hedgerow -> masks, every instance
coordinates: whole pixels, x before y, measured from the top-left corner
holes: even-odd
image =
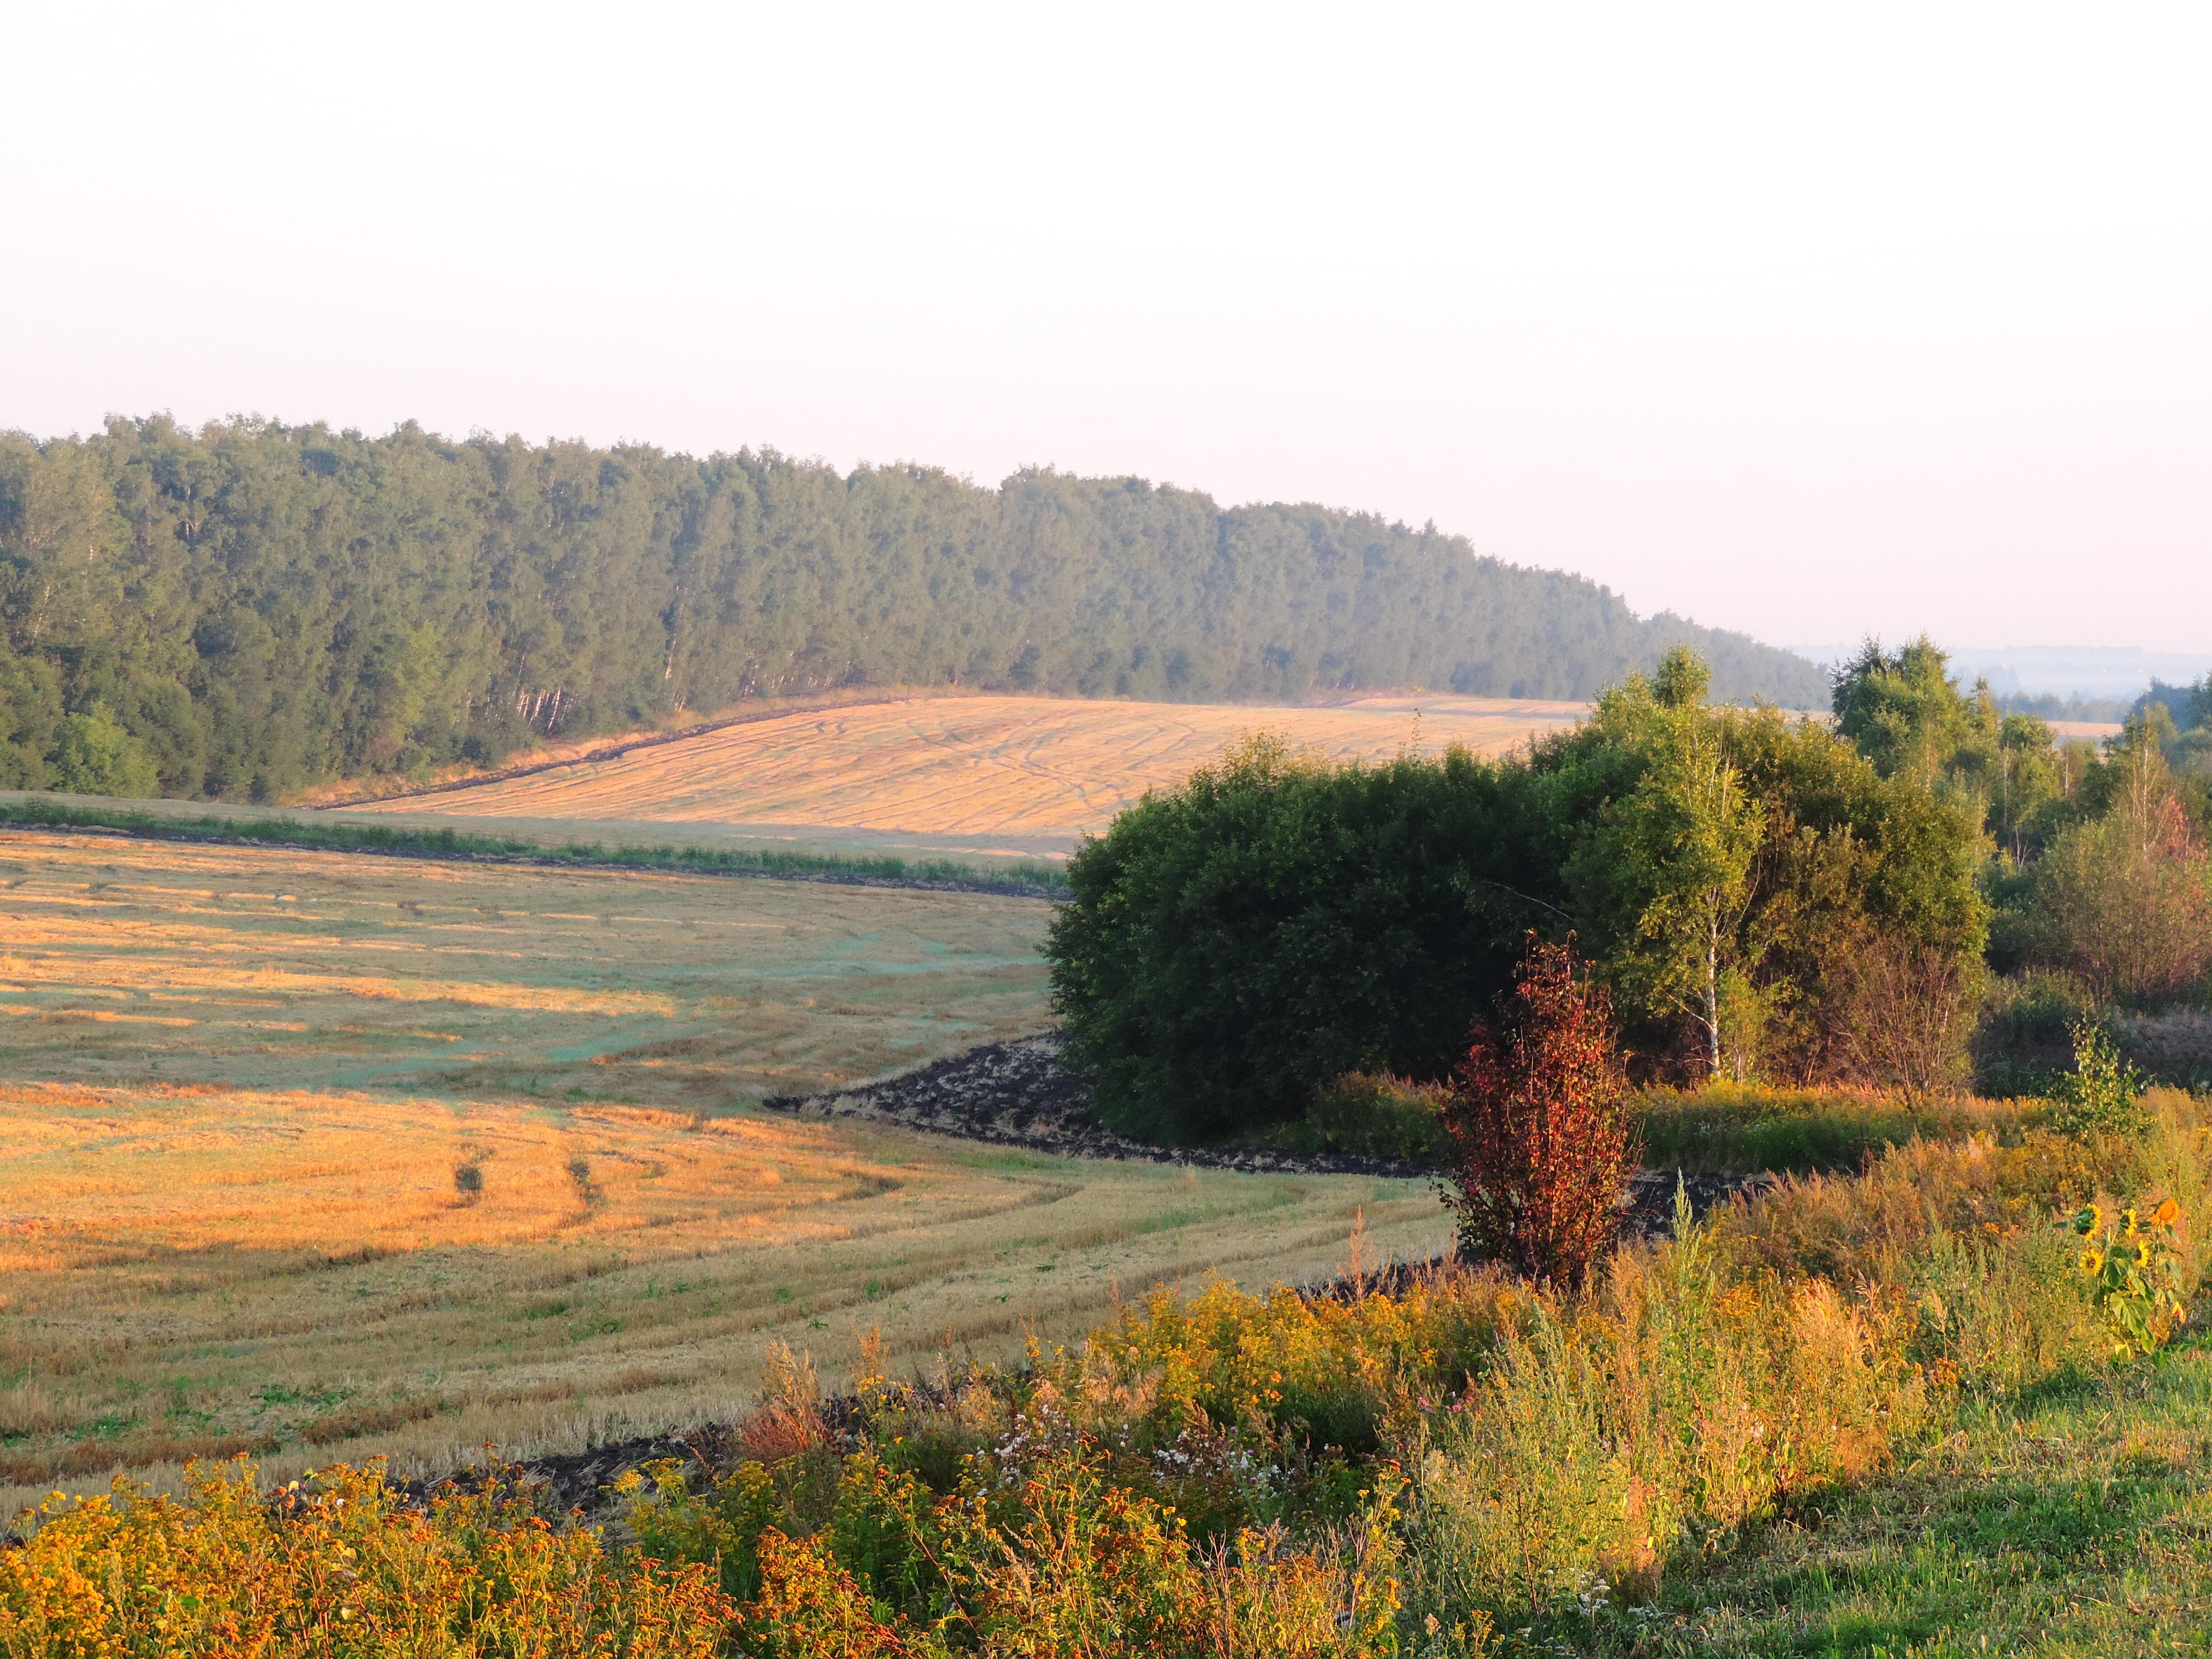
[[[1066,873],[1057,866],[1029,862],[992,867],[952,860],[822,854],[769,848],[721,848],[680,844],[611,846],[595,842],[552,842],[339,819],[258,818],[146,811],[125,806],[82,806],[27,795],[0,801],[0,823],[35,828],[114,831],[142,839],[272,846],[442,860],[656,871],[862,884],[922,886],[1044,896],[1065,893]]]

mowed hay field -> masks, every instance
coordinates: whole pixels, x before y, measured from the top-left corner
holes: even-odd
[[[1432,753],[1454,742],[1492,755],[1571,725],[1587,710],[1582,704],[1390,695],[1328,707],[1264,707],[1141,703],[1036,697],[919,696],[909,699],[797,711],[616,757],[497,782],[344,810],[515,819],[724,823],[799,832],[830,829],[942,838],[945,849],[1063,854],[1152,787],[1173,787],[1249,732],[1270,731],[1337,759],[1389,757],[1414,743]]]
[[[1354,1217],[1364,1218],[1366,1260],[1429,1255],[1445,1242],[1443,1212],[1419,1182],[1261,1176],[1059,1159],[862,1127],[795,1122],[745,1103],[870,1074],[1048,1023],[1034,945],[1049,910],[1034,901],[757,881],[559,872],[15,833],[0,836],[0,1504],[100,1487],[115,1469],[173,1485],[185,1458],[250,1452],[275,1476],[383,1452],[416,1474],[457,1467],[492,1442],[519,1455],[741,1415],[772,1341],[808,1350],[834,1387],[872,1330],[899,1367],[927,1368],[941,1351],[1011,1356],[1026,1339],[1070,1340],[1153,1284],[1222,1273],[1254,1287],[1320,1278],[1344,1261]]]
[[[694,1113],[833,1086],[1050,1024],[1039,943],[1052,909],[1042,900],[611,871],[562,871],[315,852],[205,847],[113,837],[0,832],[0,1047],[11,1077],[406,1090],[667,1105]]]

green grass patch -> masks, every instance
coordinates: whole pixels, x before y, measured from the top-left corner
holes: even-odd
[[[2212,1651],[2212,1355],[2200,1340],[2159,1362],[2092,1376],[2057,1377],[2020,1397],[1966,1404],[1954,1432],[1892,1476],[1766,1527],[1744,1547],[1669,1575],[1655,1607],[1608,1612],[1589,1633],[1587,1650],[1602,1653],[1917,1656],[2014,1655],[2106,1656]]]
[[[1917,1139],[1950,1142],[1982,1132],[2008,1145],[2045,1120],[2047,1104],[2040,1100],[2000,1101],[1978,1098],[1918,1103],[1869,1092],[1725,1085],[1690,1091],[1652,1088],[1642,1096],[1644,1165],[1712,1174],[1808,1173],[1856,1170],[1870,1153]],[[1440,1086],[1352,1076],[1331,1087],[1305,1118],[1269,1127],[1234,1143],[1298,1155],[1346,1153],[1383,1157],[1441,1170],[1449,1163],[1449,1147],[1439,1117],[1444,1092]]]
[[[374,853],[404,857],[570,867],[599,867],[871,884],[917,885],[1022,896],[1060,896],[1067,889],[1066,871],[1044,862],[988,868],[956,860],[849,856],[761,848],[728,849],[678,845],[611,847],[596,842],[543,842],[519,838],[344,821],[305,822],[284,818],[185,817],[117,807],[87,807],[20,798],[0,801],[0,825],[117,831],[139,838]]]
[[[1869,1153],[1914,1140],[1956,1141],[1978,1131],[2008,1143],[2043,1121],[2044,1102],[1971,1099],[1914,1103],[1891,1097],[1832,1090],[1788,1090],[1723,1085],[1696,1091],[1650,1090],[1644,1095],[1644,1162],[1650,1167],[1712,1173],[1784,1172],[1796,1174],[1858,1169]]]

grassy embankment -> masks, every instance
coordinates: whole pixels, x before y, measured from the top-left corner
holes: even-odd
[[[664,871],[698,875],[759,877],[857,884],[908,885],[1013,894],[1055,895],[1066,890],[1066,872],[1051,863],[988,864],[956,859],[921,859],[670,842],[653,846],[544,838],[390,824],[341,817],[252,816],[149,810],[125,804],[88,805],[18,792],[0,797],[0,824],[27,828],[118,831],[136,837],[205,843],[263,845],[309,850],[376,853],[395,857],[548,866]]]
[[[1641,1122],[1644,1162],[1650,1167],[1700,1173],[1781,1172],[1797,1175],[1856,1170],[1874,1154],[1914,1141],[1959,1142],[1978,1133],[2002,1145],[2015,1145],[2025,1132],[2043,1124],[2048,1110],[2039,1099],[1995,1100],[1972,1097],[1914,1101],[1875,1091],[1771,1088],[1717,1085],[1697,1090],[1650,1089],[1643,1094]]]
[[[1914,1101],[1875,1090],[1715,1085],[1695,1089],[1647,1087],[1638,1100],[1638,1125],[1645,1167],[1698,1174],[1854,1172],[1886,1149],[1919,1140],[1958,1141],[1977,1133],[2011,1146],[2049,1116],[2045,1102],[2033,1098],[2002,1100],[1969,1097]],[[1299,1153],[1343,1152],[1393,1158],[1442,1170],[1449,1146],[1438,1116],[1446,1094],[1442,1086],[1411,1085],[1395,1079],[1352,1077],[1324,1094],[1306,1119],[1279,1126],[1251,1139],[1262,1146]]]

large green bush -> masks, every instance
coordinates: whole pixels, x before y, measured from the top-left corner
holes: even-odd
[[[1463,1043],[1469,1016],[1503,981],[1514,958],[1521,902],[1486,878],[1506,830],[1502,769],[1459,752],[1437,762],[1406,758],[1379,767],[1328,768],[1260,738],[1194,775],[1181,791],[1149,796],[1071,861],[1072,902],[1055,921],[1047,949],[1073,1062],[1094,1074],[1097,1109],[1116,1129],[1166,1139],[1200,1139],[1303,1115],[1321,1085],[1347,1073],[1382,1071],[1434,1079]]]
[[[1464,1051],[1470,1021],[1506,983],[1528,931],[1555,941],[1572,933],[1612,994],[1640,1073],[1806,1078],[1847,1073],[1855,1054],[1896,1048],[1862,1026],[1887,1006],[1830,980],[1879,939],[1941,963],[1972,964],[1986,940],[1986,908],[1974,885],[1979,827],[1975,811],[1917,775],[1886,777],[1840,737],[1775,712],[1707,708],[1702,665],[1685,653],[1607,695],[1589,721],[1522,756],[1491,763],[1463,753],[1334,767],[1261,738],[1126,812],[1071,862],[1071,897],[1047,945],[1072,1063],[1090,1074],[1101,1117],[1125,1133],[1168,1139],[1205,1139],[1304,1116],[1322,1085],[1352,1071],[1439,1079]]]
[[[48,774],[52,788],[80,794],[148,798],[158,793],[155,768],[143,743],[112,721],[101,709],[68,716],[62,723]]]

